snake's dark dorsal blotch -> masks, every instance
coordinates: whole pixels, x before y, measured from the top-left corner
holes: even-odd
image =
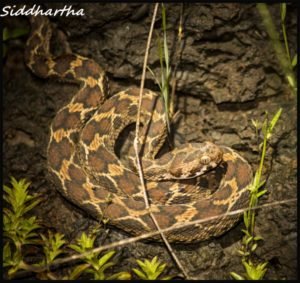
[[[69,200],[98,219],[109,218],[109,223],[136,236],[156,229],[145,207],[141,185],[134,164],[134,156],[129,157],[129,163],[125,164],[119,160],[114,151],[116,141],[121,131],[130,124],[136,122],[139,89],[133,87],[118,93],[107,99],[108,90],[107,79],[103,70],[94,60],[73,53],[54,57],[49,50],[49,42],[51,38],[51,24],[45,16],[30,17],[32,30],[26,46],[25,55],[26,64],[35,75],[44,78],[57,78],[63,80],[78,82],[79,89],[70,102],[58,111],[50,127],[50,140],[48,146],[48,166],[58,190]],[[183,145],[157,159],[154,158],[163,144],[166,134],[166,124],[161,96],[149,90],[144,90],[141,117],[143,127],[141,131],[140,142],[143,146],[143,164],[151,209],[161,228],[167,228],[178,224],[219,215],[224,215],[218,219],[179,229],[165,233],[169,241],[186,243],[204,240],[221,235],[235,224],[239,216],[225,217],[227,212],[246,206],[248,201],[248,188],[252,180],[252,171],[250,166],[238,153],[227,147],[219,147],[211,143]],[[204,197],[196,183],[196,179],[189,178],[202,174],[200,182],[210,184],[212,176],[216,177],[215,168],[221,164],[225,168],[219,185],[215,192]],[[175,180],[183,176],[184,180]],[[151,239],[159,240],[158,236]],[[205,170],[211,170],[209,175]]]

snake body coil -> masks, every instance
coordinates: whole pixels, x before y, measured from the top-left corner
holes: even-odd
[[[72,53],[54,57],[49,50],[51,34],[51,26],[47,17],[30,17],[32,30],[26,46],[25,55],[26,64],[34,74],[42,78],[54,78],[79,83],[79,89],[70,102],[58,111],[50,128],[50,139],[47,152],[49,169],[59,191],[70,201],[98,219],[108,218],[110,224],[135,235],[139,235],[156,230],[145,204],[139,178],[134,168],[121,162],[114,151],[116,140],[123,129],[136,121],[138,98],[138,88],[130,88],[108,98],[107,80],[101,67],[93,60]],[[161,98],[156,93],[145,89],[143,96],[141,119],[143,124],[140,140],[143,145],[143,164],[151,210],[158,222],[160,228],[167,228],[190,221],[223,215],[218,219],[169,231],[165,234],[169,241],[186,243],[204,240],[221,235],[235,224],[239,216],[225,216],[230,211],[247,206],[248,188],[252,180],[252,171],[250,166],[240,155],[230,148],[217,146],[209,142],[185,144],[157,159],[155,157],[163,143],[166,126]],[[201,194],[201,186],[208,189],[217,178],[219,180],[218,187],[210,194]],[[157,235],[151,239],[160,240]]]

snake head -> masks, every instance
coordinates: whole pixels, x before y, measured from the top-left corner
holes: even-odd
[[[169,175],[170,179],[188,179],[197,177],[216,167],[222,161],[223,157],[223,151],[219,146],[207,141],[202,143],[191,143],[182,145],[176,150],[174,150],[178,152],[172,152],[175,156],[172,161],[170,165],[169,171]]]

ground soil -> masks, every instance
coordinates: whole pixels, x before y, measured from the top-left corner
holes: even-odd
[[[167,4],[168,40],[172,63],[177,62],[177,84],[174,105],[181,114],[175,128],[175,144],[208,140],[234,148],[249,161],[255,171],[260,161],[258,145],[261,141],[261,133],[257,137],[251,120],[263,121],[266,110],[271,118],[281,107],[282,114],[271,138],[266,156],[265,171],[267,194],[260,199],[260,204],[269,203],[296,198],[296,144],[297,103],[286,81],[258,12],[254,4],[185,4],[183,8],[183,44],[179,47],[180,52],[175,52],[179,20],[182,6],[178,4]],[[3,154],[3,182],[8,185],[9,177],[30,179],[32,192],[41,194],[43,201],[34,211],[44,226],[65,234],[67,240],[72,241],[81,233],[98,224],[94,219],[70,203],[57,192],[47,173],[46,151],[49,135],[49,126],[56,112],[69,101],[76,91],[76,86],[50,80],[39,79],[25,67],[23,55],[26,36],[7,42],[7,52],[3,68]],[[139,86],[146,44],[153,8],[151,4],[86,4],[73,5],[74,9],[84,9],[85,17],[50,17],[53,24],[67,35],[71,47],[74,52],[92,58],[106,69],[110,82],[112,93],[130,86]],[[255,252],[257,258],[269,262],[265,279],[296,279],[297,256],[296,201],[259,210],[257,214],[256,232],[264,238]],[[174,245],[175,252],[191,276],[200,279],[230,279],[230,272],[244,273],[241,260],[237,252],[242,236],[243,222],[221,237],[193,245]],[[151,258],[156,255],[168,265],[167,273],[176,274],[180,273],[163,244],[138,242],[118,248],[116,271],[127,271],[136,266],[135,259]],[[295,54],[297,34],[297,7],[288,5],[287,31],[291,54]],[[127,234],[110,227],[108,232],[99,237],[99,245],[127,238]],[[154,33],[148,64],[157,75],[160,65],[157,53],[156,37]],[[21,17],[4,18],[4,24],[10,27],[28,27],[28,19]],[[271,14],[280,30],[280,15],[279,4],[270,5]],[[155,90],[159,90],[149,72],[146,78],[146,87]],[[161,15],[159,11],[154,31],[160,32]],[[44,4],[44,8],[61,8],[63,4]]]

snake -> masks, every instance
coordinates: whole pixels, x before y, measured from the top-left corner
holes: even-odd
[[[75,83],[78,89],[69,102],[57,111],[50,127],[50,135],[47,151],[47,166],[55,187],[68,201],[99,221],[107,220],[107,224],[134,236],[138,236],[157,231],[158,227],[163,230],[168,241],[175,243],[192,243],[206,240],[220,236],[232,228],[240,218],[239,214],[233,215],[231,212],[248,206],[249,192],[253,177],[251,166],[239,153],[227,146],[217,145],[209,141],[184,143],[166,152],[161,153],[167,135],[166,118],[162,95],[148,89],[143,90],[141,104],[139,108],[140,88],[132,86],[111,96],[108,79],[103,68],[94,60],[74,53],[67,48],[63,38],[59,44],[65,49],[60,55],[55,55],[51,52],[50,43],[53,39],[53,26],[46,16],[29,16],[31,31],[26,43],[24,56],[26,64],[34,75],[43,79],[55,79],[64,83]],[[141,183],[135,150],[129,149],[127,158],[122,159],[117,152],[120,135],[131,125],[136,123],[139,110],[140,114],[138,151],[145,184]],[[148,240],[161,241],[161,237],[156,232]],[[148,206],[144,197],[148,199]]]

